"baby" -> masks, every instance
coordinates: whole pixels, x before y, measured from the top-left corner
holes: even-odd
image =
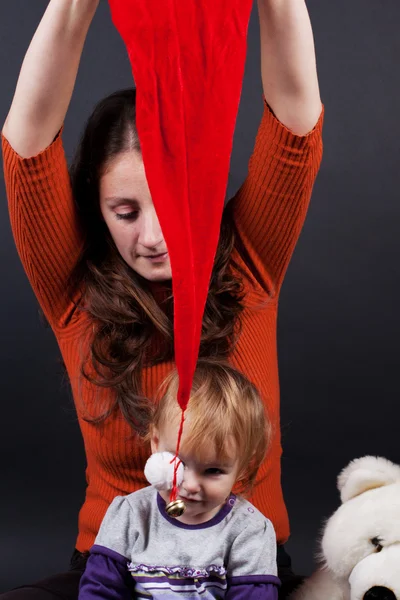
[[[185,418],[179,457],[184,467],[183,478],[178,490],[178,497],[187,507],[181,517],[171,518],[165,509],[171,495],[168,490],[157,491],[152,485],[124,497],[116,497],[108,509],[89,557],[86,569],[81,581],[79,600],[124,600],[129,598],[170,599],[174,598],[244,600],[277,600],[279,581],[277,574],[275,533],[271,522],[242,496],[251,490],[267,449],[269,430],[263,403],[255,387],[240,373],[228,365],[210,361],[199,361]],[[155,408],[148,434],[152,452],[175,452],[180,421],[180,409],[177,402],[178,377],[175,371],[167,380],[162,398]]]

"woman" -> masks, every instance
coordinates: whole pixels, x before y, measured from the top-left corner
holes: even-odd
[[[4,595],[4,599],[56,597],[76,598],[86,553],[91,547],[101,521],[113,497],[144,487],[143,467],[149,451],[131,431],[142,431],[148,417],[148,401],[173,365],[170,270],[168,254],[146,180],[135,127],[135,91],[119,92],[101,102],[90,118],[72,167],[72,186],[67,169],[60,132],[71,97],[84,41],[99,0],[51,0],[25,57],[12,105],[3,130],[4,168],[11,222],[18,251],[38,300],[56,336],[70,379],[87,456],[87,494],[79,516],[79,532],[70,572]],[[274,438],[252,501],[273,522],[277,535],[281,567],[291,567],[282,548],[290,532],[280,482],[279,396],[276,339],[277,306],[281,284],[304,220],[322,153],[322,118],[311,26],[304,0],[259,0],[263,89],[267,101],[246,180],[225,212],[203,326],[201,355],[226,358],[260,389],[274,427]]]

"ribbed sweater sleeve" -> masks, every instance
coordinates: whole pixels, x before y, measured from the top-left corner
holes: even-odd
[[[14,151],[6,138],[2,135],[2,145],[5,183],[8,200],[11,226],[19,255],[35,294],[46,317],[53,329],[62,328],[70,320],[73,304],[67,295],[67,286],[71,272],[78,258],[82,245],[78,229],[70,181],[61,135],[60,133],[52,144],[37,156],[23,159]]]
[[[249,163],[248,177],[233,199],[233,214],[238,237],[237,249],[256,280],[269,295],[274,296],[278,294],[289,262],[303,225],[316,176],[318,172],[322,156],[322,136],[323,110],[315,127],[307,136],[297,136],[281,124],[265,103],[263,118],[258,131],[254,150]]]

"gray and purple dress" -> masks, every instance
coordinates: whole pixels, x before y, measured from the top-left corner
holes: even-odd
[[[81,580],[79,600],[126,600],[136,599],[172,600],[176,598],[211,600],[277,600],[280,582],[277,576],[276,551],[276,540],[273,525],[251,503],[232,494],[219,512],[209,521],[198,525],[187,525],[169,517],[165,510],[165,502],[153,487],[148,487],[123,497],[116,497],[106,513],[88,560],[86,570]]]

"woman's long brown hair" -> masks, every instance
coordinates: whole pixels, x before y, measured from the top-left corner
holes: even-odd
[[[156,300],[150,284],[127,265],[118,252],[100,213],[99,200],[99,185],[101,176],[107,166],[118,154],[131,150],[141,151],[135,126],[136,114],[136,94],[134,88],[114,93],[100,102],[90,117],[79,145],[71,169],[72,187],[85,244],[81,256],[71,277],[71,293],[75,298],[78,289],[80,293],[79,309],[89,312],[94,325],[89,360],[90,368],[82,367],[84,377],[99,386],[112,388],[115,392],[109,406],[96,415],[86,417],[89,421],[101,423],[118,407],[136,432],[141,433],[146,429],[150,413],[149,400],[143,397],[141,387],[141,372],[143,367],[173,359],[173,303],[171,282],[167,282],[163,301]],[[200,357],[226,358],[233,349],[240,327],[239,316],[243,309],[242,273],[232,259],[234,231],[229,205],[222,219],[219,245],[215,259],[203,321],[200,349]]]

